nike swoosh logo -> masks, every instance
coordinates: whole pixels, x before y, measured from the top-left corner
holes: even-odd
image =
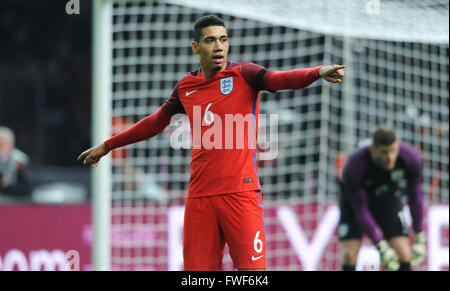
[[[252,261],[255,261],[263,257],[265,255],[258,256],[260,257],[254,257],[252,254],[252,259],[251,257]]]
[[[193,93],[197,91],[198,90],[194,90],[192,91],[188,92],[190,91],[186,91],[186,96],[188,96]]]

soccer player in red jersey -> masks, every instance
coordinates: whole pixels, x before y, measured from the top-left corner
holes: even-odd
[[[224,246],[228,244],[234,267],[240,270],[264,270],[266,266],[264,220],[263,206],[255,156],[256,133],[259,110],[259,91],[264,90],[272,92],[279,90],[304,88],[321,78],[334,83],[342,82],[345,66],[333,65],[287,71],[273,71],[252,63],[234,62],[227,60],[229,47],[227,30],[224,23],[220,18],[211,15],[202,17],[195,23],[192,50],[199,57],[200,67],[197,71],[189,73],[178,82],[170,98],[154,113],[143,119],[127,130],[82,153],[77,159],[96,167],[101,157],[113,149],[150,138],[164,130],[173,115],[184,112],[189,118],[193,141],[190,182],[186,204],[183,237],[184,270],[221,270]]]

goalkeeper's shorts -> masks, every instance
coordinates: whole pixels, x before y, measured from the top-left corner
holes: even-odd
[[[395,201],[398,199],[393,195],[382,198],[385,200],[382,205],[372,205],[369,209],[377,224],[383,234],[383,238],[388,240],[394,237],[403,236],[409,236],[409,231],[404,212],[400,201]],[[339,240],[341,241],[357,239],[358,240],[362,239],[364,233],[359,224],[348,199],[345,195],[341,195],[340,200],[340,217],[338,231]]]
[[[265,268],[266,262],[266,257],[265,253],[266,247],[264,225],[264,217],[261,191],[248,191],[244,192],[204,197],[187,198],[184,221],[183,244],[184,270],[190,270],[194,271],[201,270],[221,270],[225,243],[228,245],[234,268],[243,269],[256,269]]]

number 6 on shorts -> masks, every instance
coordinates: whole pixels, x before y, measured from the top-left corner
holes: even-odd
[[[261,253],[263,249],[263,242],[259,239],[260,231],[257,231],[254,239],[254,249],[257,253]]]

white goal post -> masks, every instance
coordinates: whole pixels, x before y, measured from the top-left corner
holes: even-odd
[[[92,87],[92,144],[97,145],[101,143],[111,136],[111,115],[112,75],[112,35],[111,31],[112,9],[112,2],[101,0],[93,0],[92,45],[92,58],[93,62]],[[111,167],[111,160],[110,156],[106,156],[102,160],[98,168],[91,171],[92,212],[93,234],[92,256],[93,270],[104,271],[110,270],[111,266]]]

